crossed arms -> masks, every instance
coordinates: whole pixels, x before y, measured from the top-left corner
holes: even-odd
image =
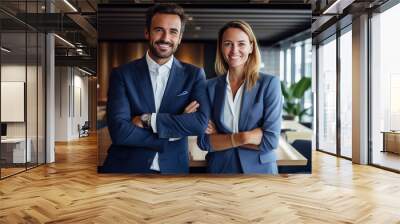
[[[266,152],[277,148],[279,142],[279,138],[281,123],[282,99],[279,79],[274,77],[269,82],[264,95],[264,104],[262,121],[262,126],[250,130],[232,134],[222,133],[218,133],[217,129],[212,121],[209,121],[205,134],[198,137],[198,144],[201,149],[209,152],[216,151],[222,151],[236,147],[246,148],[252,150],[256,150]],[[207,107],[211,109],[209,101],[207,101],[208,103]]]
[[[157,113],[157,133],[153,133],[150,129],[146,129],[142,128],[138,119],[138,115],[132,117],[132,113],[126,89],[127,87],[122,74],[118,70],[114,70],[110,77],[110,84],[108,93],[107,114],[107,121],[110,134],[113,144],[117,145],[141,147],[148,148],[157,151],[162,151],[163,147],[169,140],[169,138],[178,138],[193,135],[203,134],[207,126],[208,119],[204,110],[200,105],[205,101],[205,76],[203,70],[198,70],[198,74],[192,74],[197,76],[190,94],[190,99],[196,102],[186,108],[190,113],[175,114],[161,113]]]

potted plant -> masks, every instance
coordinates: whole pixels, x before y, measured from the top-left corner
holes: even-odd
[[[307,77],[302,77],[299,81],[288,86],[286,85],[284,81],[281,81],[281,88],[284,99],[283,110],[284,110],[284,114],[283,118],[287,120],[296,120],[301,121],[302,116],[306,114],[311,107],[307,108],[302,108],[301,100],[303,99],[306,91],[311,88],[311,78]]]

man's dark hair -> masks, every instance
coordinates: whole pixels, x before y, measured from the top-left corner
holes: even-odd
[[[152,19],[155,14],[159,13],[164,14],[168,14],[177,15],[180,17],[181,23],[181,33],[185,32],[184,31],[186,20],[186,16],[184,12],[183,8],[176,4],[172,3],[165,3],[161,4],[157,4],[149,8],[146,13],[146,26],[148,31],[150,32]]]

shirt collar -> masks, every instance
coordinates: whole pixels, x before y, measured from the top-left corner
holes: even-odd
[[[230,89],[231,89],[230,85],[229,76],[229,72],[228,70],[226,77],[227,88]]]
[[[227,87],[230,91],[231,89],[229,77],[229,72],[228,70],[226,77]],[[239,90],[243,87],[245,82],[243,82],[239,88]]]
[[[229,71],[228,70],[226,77],[226,81],[229,86],[230,84],[229,75]]]
[[[175,57],[171,57],[165,64],[161,65],[160,65],[156,62],[149,56],[149,52],[147,50],[146,56],[146,60],[150,71],[151,70],[156,70],[161,67],[165,66],[167,69],[171,69],[173,61],[173,58]]]

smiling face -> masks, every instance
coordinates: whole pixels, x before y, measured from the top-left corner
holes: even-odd
[[[145,34],[146,39],[149,41],[149,51],[150,57],[154,60],[159,64],[163,64],[168,61],[170,57],[174,54],[178,47],[180,43],[182,35],[181,34],[181,21],[179,15],[156,13],[152,19],[150,30],[146,29]]]
[[[245,32],[238,28],[228,28],[224,33],[222,37],[221,46],[222,53],[225,61],[228,65],[230,69],[242,69],[247,61],[249,56],[253,51],[253,47],[250,41],[248,36]]]

